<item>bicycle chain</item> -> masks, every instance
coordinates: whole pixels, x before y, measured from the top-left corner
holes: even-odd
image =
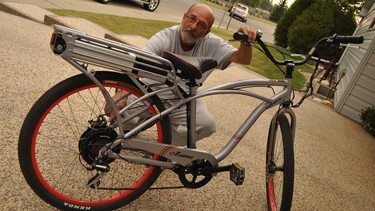
[[[100,187],[94,188],[92,189],[105,190],[114,190],[118,191],[125,190],[146,190],[144,189],[149,190],[161,190],[176,189],[189,188],[185,186],[172,186],[170,187],[158,187],[142,188],[106,188]]]

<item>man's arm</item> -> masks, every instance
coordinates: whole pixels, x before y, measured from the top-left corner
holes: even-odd
[[[246,43],[245,42],[241,42],[240,46],[237,51],[233,53],[230,59],[231,62],[239,63],[240,64],[250,64],[252,57],[252,49],[251,45],[246,45]]]

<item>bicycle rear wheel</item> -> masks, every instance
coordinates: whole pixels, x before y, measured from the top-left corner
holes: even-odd
[[[292,204],[294,180],[294,158],[293,141],[291,129],[289,122],[284,113],[278,115],[276,119],[271,122],[269,130],[267,147],[266,162],[266,184],[267,196],[268,210],[272,211],[281,210],[290,210]]]
[[[35,104],[26,117],[20,132],[18,151],[20,166],[25,179],[36,194],[49,204],[63,210],[75,209],[106,210],[112,210],[124,206],[137,198],[147,190],[155,181],[161,173],[161,168],[157,167],[138,164],[132,164],[119,159],[107,158],[107,162],[111,169],[103,176],[98,184],[99,189],[87,185],[89,180],[95,176],[96,172],[89,169],[91,162],[95,160],[100,149],[117,138],[118,129],[109,128],[103,113],[105,101],[101,91],[91,80],[81,74],[67,79],[47,91]],[[111,72],[96,72],[95,76],[112,96],[116,91],[123,90],[132,94],[136,97],[144,95],[141,91],[127,75]],[[169,144],[171,137],[169,118],[165,117],[136,135],[137,139]],[[157,95],[143,102],[145,108],[149,111],[150,115],[156,115],[165,109]],[[164,159],[157,155],[153,155],[118,148],[114,151],[130,155],[160,160]],[[99,118],[105,125],[96,126]]]

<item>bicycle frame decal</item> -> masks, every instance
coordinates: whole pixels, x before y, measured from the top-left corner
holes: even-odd
[[[187,158],[191,160],[195,157],[185,154],[181,153],[181,151],[174,151],[176,152],[171,152],[170,155],[183,158]]]

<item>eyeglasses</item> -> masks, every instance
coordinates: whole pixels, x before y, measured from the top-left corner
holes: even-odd
[[[200,21],[198,21],[196,17],[193,15],[185,15],[185,18],[186,16],[188,22],[192,24],[197,23],[198,28],[202,30],[207,30],[208,28],[208,27],[204,22]]]

